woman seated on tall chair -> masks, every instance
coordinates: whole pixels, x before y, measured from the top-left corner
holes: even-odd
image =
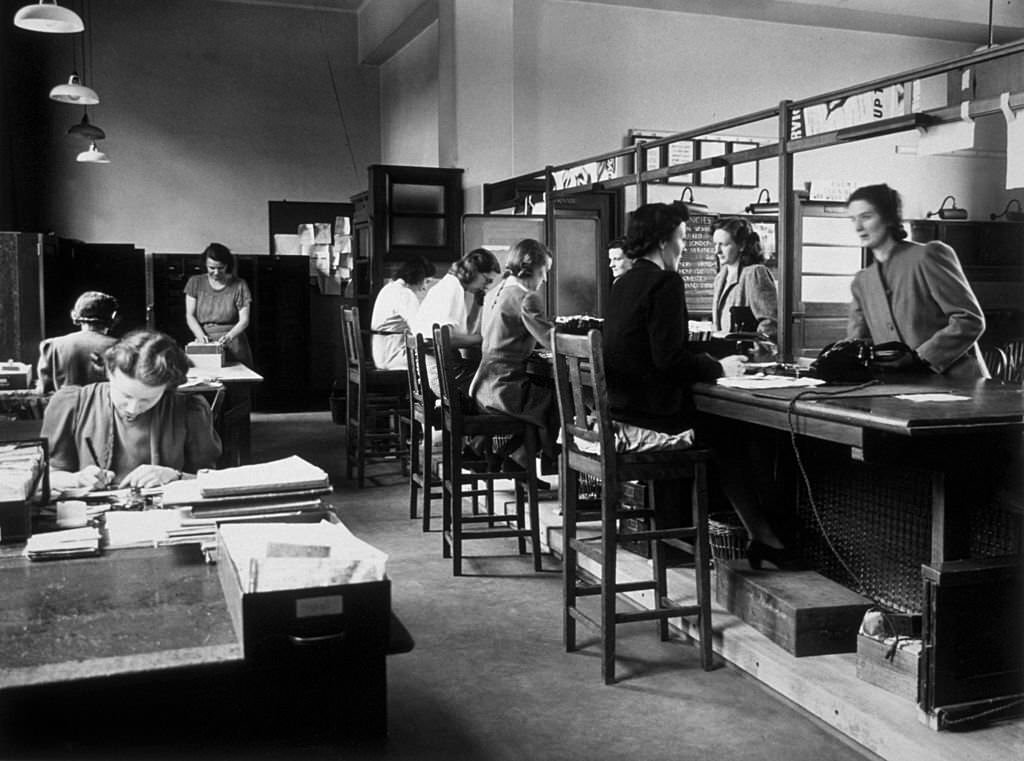
[[[696,440],[712,439],[710,447],[725,493],[751,536],[748,554],[752,566],[758,567],[765,558],[777,565],[789,564],[790,558],[763,515],[750,482],[749,465],[729,438],[712,430],[695,431],[697,413],[690,388],[693,383],[742,374],[746,357],[734,355],[717,360],[706,354],[695,354],[687,348],[687,316],[683,282],[676,270],[676,261],[683,249],[688,212],[684,204],[651,203],[639,207],[630,215],[625,252],[634,265],[614,283],[604,325],[604,354],[610,411],[617,424],[616,439],[625,451],[684,449],[692,447]],[[679,500],[683,490],[667,480],[655,482],[655,509],[660,528],[678,526],[683,514]]]
[[[51,456],[51,485],[57,490],[90,489],[108,487],[151,487],[189,477],[199,469],[213,467],[221,453],[221,441],[214,430],[209,403],[199,394],[177,394],[176,389],[185,380],[189,360],[173,338],[155,331],[139,330],[127,335],[104,353],[107,381],[84,386],[66,386],[55,393],[45,411],[41,434],[48,439]]]
[[[80,329],[72,333],[43,340],[40,344],[40,357],[38,363],[38,389],[40,393],[49,393],[66,385],[85,385],[105,380],[106,376],[102,361],[102,353],[118,340],[108,334],[117,321],[119,304],[114,297],[98,291],[87,291],[78,297],[71,312],[71,319]]]
[[[390,282],[383,286],[375,299],[371,319],[373,361],[376,368],[382,370],[406,370],[405,337],[411,331],[409,326],[420,307],[421,302],[427,292],[426,280],[434,277],[435,269],[434,264],[422,256],[411,256],[405,260]]]
[[[412,332],[432,341],[433,325],[450,326],[453,346],[461,350],[459,357],[452,357],[457,387],[468,389],[480,360],[479,350],[482,341],[480,333],[479,312],[483,297],[497,279],[501,268],[495,255],[486,249],[478,247],[453,264],[446,275],[428,291],[410,326]],[[429,385],[436,395],[440,395],[436,362],[427,362]]]
[[[538,344],[549,349],[552,323],[545,314],[544,301],[537,289],[546,281],[552,258],[548,248],[537,240],[523,239],[511,249],[506,260],[503,279],[486,296],[481,314],[482,360],[470,387],[470,395],[483,412],[500,413],[524,420],[535,427],[539,452],[554,457],[553,446],[558,426],[557,410],[552,389],[532,382],[526,372],[527,359]],[[506,447],[505,455],[520,469],[534,466],[526,458],[526,450],[522,442],[512,441]]]

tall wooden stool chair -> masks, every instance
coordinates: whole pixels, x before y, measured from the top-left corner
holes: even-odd
[[[539,513],[536,472],[532,464],[536,454],[534,438],[526,423],[508,415],[468,412],[471,402],[462,390],[455,386],[450,359],[453,350],[449,326],[434,325],[434,346],[439,372],[443,426],[443,556],[452,558],[454,576],[461,575],[464,541],[510,537],[517,538],[519,553],[526,554],[526,540],[530,539],[535,571],[542,571],[539,525]],[[522,437],[526,444],[530,467],[507,472],[490,458],[468,463],[463,453],[464,438],[477,436],[486,437],[507,436]],[[490,496],[493,490],[493,481],[511,478],[514,482],[516,511],[514,515],[494,515],[490,505],[486,514],[463,515],[463,497]],[[473,472],[465,472],[465,465],[483,466]]]
[[[410,469],[410,518],[416,520],[418,511],[418,504],[422,501],[422,528],[425,533],[430,530],[431,504],[434,499],[443,499],[443,481],[436,476],[433,465],[433,435],[435,431],[442,431],[444,425],[440,401],[429,386],[426,361],[426,342],[421,334],[406,336],[410,413],[409,450]]]
[[[366,466],[374,463],[397,462],[403,465],[407,453],[401,429],[401,411],[406,405],[408,374],[402,370],[378,370],[366,359],[359,313],[356,307],[342,307],[342,325],[346,359],[346,478],[352,479],[355,470],[358,488],[364,487]]]
[[[567,652],[576,650],[576,625],[579,620],[601,632],[602,675],[607,685],[615,682],[615,632],[618,624],[656,619],[662,641],[669,638],[668,618],[698,616],[701,664],[706,671],[712,667],[712,642],[710,598],[710,554],[706,465],[710,454],[700,449],[618,453],[608,407],[601,333],[592,329],[587,336],[553,333],[553,363],[560,410],[562,440],[560,494],[563,510],[564,641]],[[653,508],[622,510],[619,501],[623,482],[633,480],[651,482],[661,479],[683,479],[691,481],[693,527],[658,529]],[[667,595],[665,544],[682,548],[694,555],[697,592],[697,604],[677,605]],[[651,542],[652,579],[620,584],[616,579],[616,556],[619,539]],[[601,481],[600,535],[590,538],[578,538],[578,473]],[[619,612],[616,603],[617,593],[653,590],[654,609]],[[619,519],[648,515],[651,521],[650,530],[620,534]],[[596,618],[577,607],[577,598],[600,595],[600,615]],[[579,554],[592,559],[599,565],[600,578],[578,567]]]

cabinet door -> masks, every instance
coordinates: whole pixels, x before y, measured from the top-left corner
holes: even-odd
[[[256,386],[256,408],[260,410],[306,409],[309,380],[309,258],[305,256],[253,256],[255,270],[252,313],[256,315],[250,335],[256,369],[266,380]]]

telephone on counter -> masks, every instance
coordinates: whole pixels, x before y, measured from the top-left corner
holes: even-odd
[[[844,383],[862,383],[890,372],[912,372],[924,370],[925,366],[910,347],[900,342],[888,342],[876,345],[866,339],[844,339],[825,346],[810,367],[810,374],[827,382]]]

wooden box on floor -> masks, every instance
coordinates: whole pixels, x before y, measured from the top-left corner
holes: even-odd
[[[813,571],[752,571],[744,560],[717,562],[717,598],[720,604],[765,635],[788,652],[797,657],[856,651],[859,625],[866,610],[872,606],[872,601],[847,589]]]
[[[920,640],[907,640],[911,645],[907,647],[897,647],[890,660],[888,656],[891,645],[885,641],[862,634],[857,634],[857,677],[866,682],[882,688],[900,697],[916,702],[918,686],[918,668],[920,656]]]

